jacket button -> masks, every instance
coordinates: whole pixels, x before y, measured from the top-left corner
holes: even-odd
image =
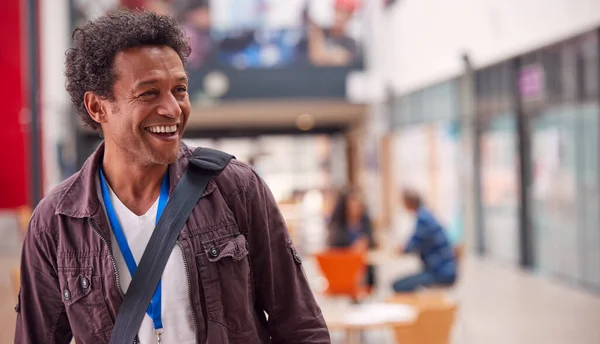
[[[209,249],[209,254],[212,258],[216,258],[219,255],[220,251],[218,248],[214,247],[213,247]]]
[[[250,247],[249,248],[249,244],[247,240],[245,242],[245,246],[248,251]]]
[[[67,289],[66,288],[63,292],[63,298],[68,301],[69,300],[71,299],[71,294],[69,290]]]
[[[80,281],[81,286],[84,290],[85,289],[89,288],[90,284],[89,280],[85,277],[82,277]]]
[[[296,252],[295,253],[294,251],[293,256],[295,260],[298,264],[301,264],[302,262],[300,255]]]

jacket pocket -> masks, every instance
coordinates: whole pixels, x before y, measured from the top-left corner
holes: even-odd
[[[102,288],[101,277],[92,275],[92,268],[74,268],[64,267],[58,269],[59,280],[63,302],[75,336],[91,332],[96,335],[104,332],[111,328],[113,323],[104,299],[104,294]]]
[[[196,256],[209,320],[220,324],[234,332],[244,332],[251,329],[252,312],[253,308],[251,293],[251,274],[247,241],[243,235],[238,234],[203,243],[204,251]]]

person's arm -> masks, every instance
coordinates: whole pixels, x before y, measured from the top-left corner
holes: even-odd
[[[425,223],[421,219],[417,219],[417,223],[416,223],[414,232],[404,248],[403,249],[403,253],[414,253],[420,251],[426,239],[427,232],[427,227]]]
[[[257,291],[257,300],[268,315],[268,327],[273,344],[302,344],[306,343],[317,344],[330,344],[330,337],[326,324],[309,285],[301,264],[301,260],[294,247],[282,216],[270,191],[263,181],[255,174],[253,180],[246,189],[246,203],[249,233],[247,239],[249,243],[252,268]]]
[[[62,301],[56,265],[56,246],[50,229],[44,229],[36,228],[30,223],[23,246],[20,275],[20,287],[18,303],[15,309],[17,313],[17,319],[14,344],[25,344],[67,344],[71,342],[72,334],[64,305]]]
[[[367,243],[368,250],[369,249],[376,249],[377,247],[377,242],[376,244],[373,228],[373,224],[369,216],[366,216],[364,220],[365,236]]]
[[[308,37],[308,53],[312,63],[319,66],[339,66],[348,64],[352,57],[350,53],[341,47],[327,48],[325,42],[325,35],[322,29],[312,22],[309,22]]]
[[[376,248],[376,247],[372,225],[370,218],[366,215],[361,221],[362,230],[361,230],[359,238],[355,240],[354,245],[353,243],[352,248],[358,251],[366,251],[371,250]]]
[[[362,236],[355,240],[351,247],[354,250],[361,252],[367,251],[369,248],[367,236],[363,235]]]

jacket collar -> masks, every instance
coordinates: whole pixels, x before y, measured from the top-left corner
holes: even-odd
[[[104,153],[104,142],[102,142],[92,155],[88,158],[81,168],[65,187],[63,192],[57,204],[55,213],[77,218],[87,218],[96,216],[101,208],[100,200],[98,196],[96,180],[101,162],[102,162]],[[169,166],[170,194],[171,194],[187,168],[189,156],[194,152],[182,142],[179,154],[177,161]],[[213,190],[215,186],[212,180],[203,194],[205,195]]]

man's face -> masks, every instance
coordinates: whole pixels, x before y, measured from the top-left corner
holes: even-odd
[[[115,101],[108,101],[106,122],[101,125],[106,142],[111,140],[119,149],[137,162],[145,165],[160,164],[169,164],[175,162],[178,156],[180,142],[190,114],[191,107],[187,90],[188,83],[183,64],[179,56],[172,48],[164,46],[147,46],[128,49],[115,55],[114,70],[117,76],[113,91]]]
[[[414,211],[415,211],[414,206],[410,200],[405,195],[401,195],[401,200],[403,205],[406,210],[411,212]]]

